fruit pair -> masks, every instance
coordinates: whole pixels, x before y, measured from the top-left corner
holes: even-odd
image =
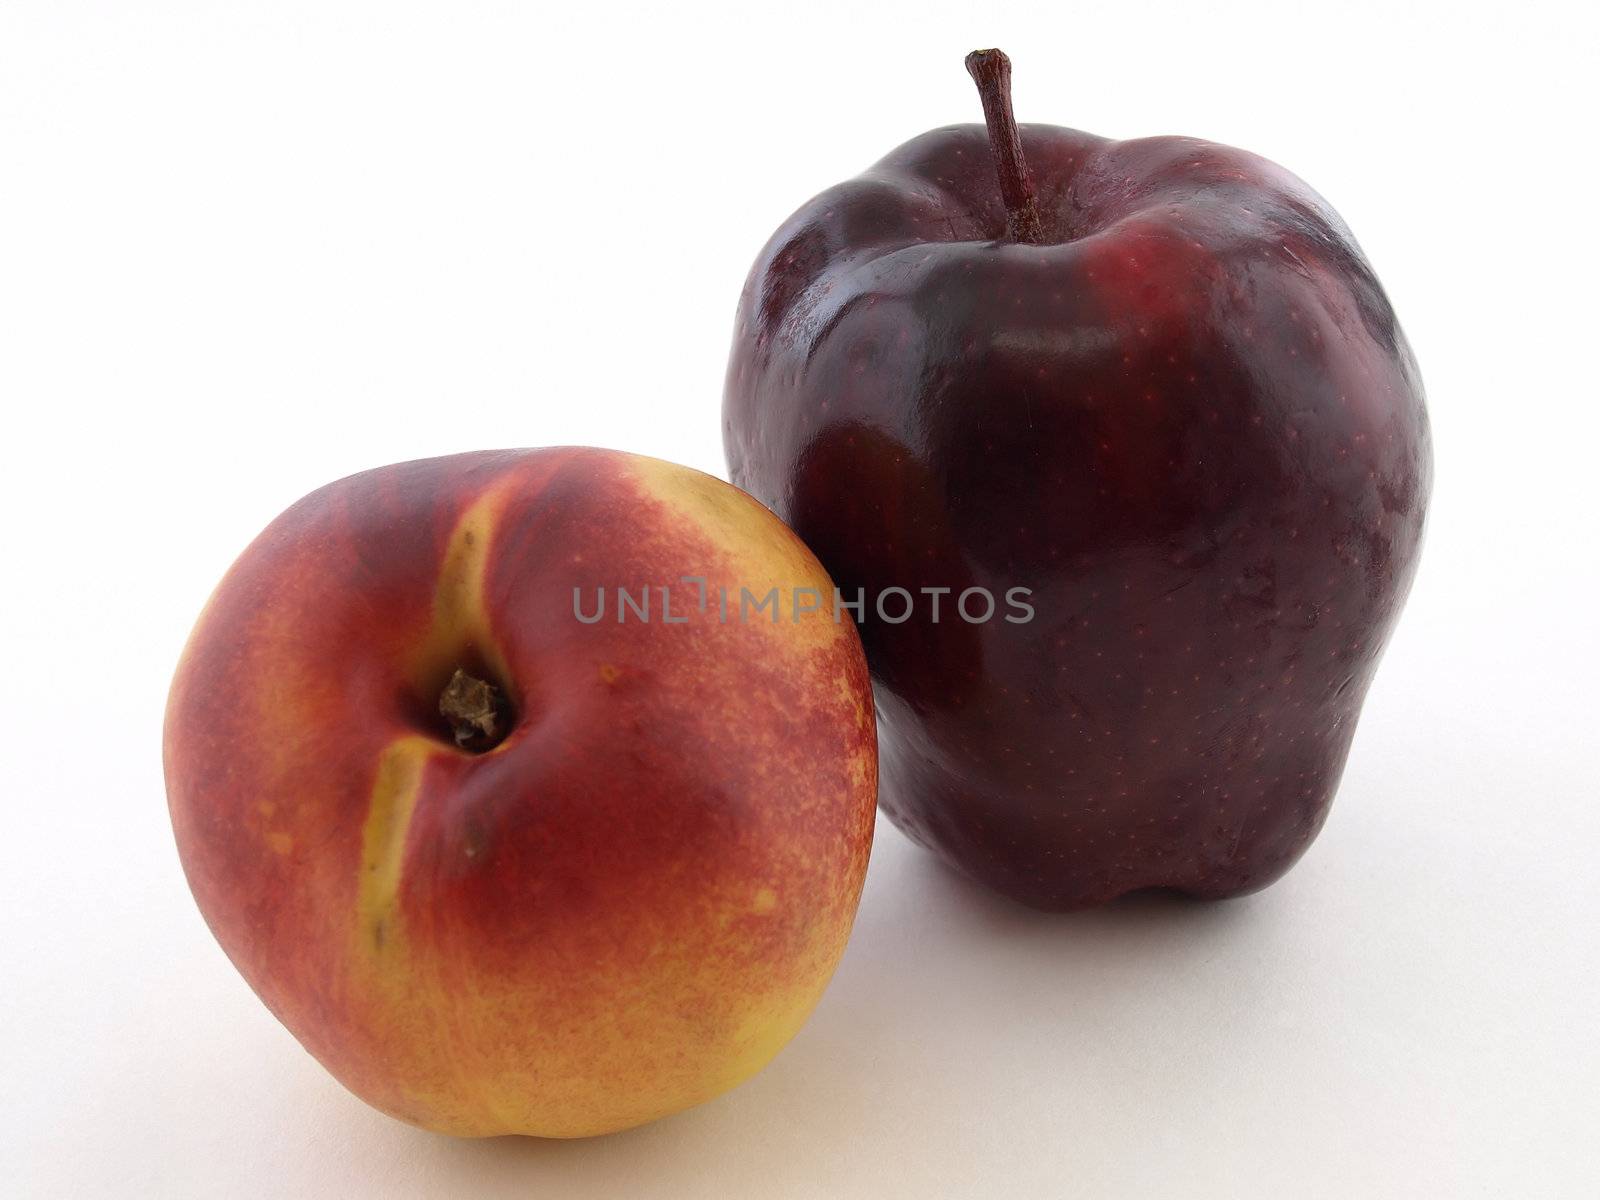
[[[1431,468],[1419,379],[1388,302],[1348,232],[1314,192],[1262,159],[1185,138],[1120,143],[1012,121],[1004,55],[972,56],[989,126],[935,130],[800,210],[763,251],[743,296],[728,383],[725,430],[732,476],[801,534],[728,484],[647,458],[576,449],[476,454],[389,467],[330,485],[280,516],[234,566],[201,618],[174,681],[164,746],[173,823],[190,884],[221,945],[277,1016],[350,1088],[392,1115],[451,1133],[579,1135],[626,1127],[704,1100],[757,1070],[799,1028],[843,951],[868,859],[881,734],[885,810],[907,833],[997,889],[1041,908],[1081,908],[1145,886],[1223,897],[1266,885],[1303,852],[1327,812],[1366,688],[1415,570]],[[885,593],[1007,596],[1026,593],[1029,620],[879,619]]]

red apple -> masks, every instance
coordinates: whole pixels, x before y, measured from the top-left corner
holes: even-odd
[[[870,599],[863,631],[879,707],[885,812],[909,835],[992,887],[1042,909],[1082,908],[1151,886],[1222,898],[1266,886],[1302,855],[1328,814],[1364,698],[1417,566],[1431,477],[1429,431],[1418,370],[1386,295],[1346,226],[1323,199],[1290,173],[1252,154],[1185,137],[1120,141],[1011,119],[1006,58],[993,50],[972,56],[990,126],[946,126],[911,140],[861,177],[825,191],[787,220],[758,258],[742,297],[727,384],[724,433],[733,480],[769,505],[809,543],[845,591],[950,589],[937,624],[929,598],[901,625],[878,620]],[[1033,620],[968,623],[952,610],[955,594],[1028,587]]]
[[[723,618],[717,589],[832,592],[828,577],[798,539],[745,494],[705,475],[650,459],[584,448],[471,454],[386,467],[331,484],[294,505],[260,536],[228,573],[200,619],[173,682],[165,734],[166,775],[176,841],[197,902],[225,951],[273,1012],[349,1088],[386,1113],[453,1134],[592,1135],[648,1121],[714,1096],[760,1069],[805,1021],[841,955],[857,904],[872,832],[877,757],[867,672],[855,629],[828,609]],[[615,605],[616,587],[638,598],[652,588],[650,620]],[[602,587],[612,599],[603,620],[592,618]]]

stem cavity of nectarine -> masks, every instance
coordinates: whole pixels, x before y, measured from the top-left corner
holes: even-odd
[[[503,740],[509,723],[506,719],[506,703],[500,689],[457,668],[439,697],[439,714],[447,719],[458,747],[480,753],[491,749]]]
[[[1012,241],[1039,245],[1044,238],[1038,209],[1034,181],[1025,161],[1011,99],[1011,63],[1005,52],[992,48],[974,51],[965,58],[965,66],[976,84],[981,98],[990,145],[1008,218],[1007,236]]]

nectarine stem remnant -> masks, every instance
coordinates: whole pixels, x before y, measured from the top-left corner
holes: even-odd
[[[449,722],[457,745],[462,748],[481,752],[495,746],[504,736],[504,703],[499,690],[491,684],[470,675],[458,668],[440,696],[439,711]]]
[[[1038,245],[1043,239],[1034,182],[1023,155],[1019,131],[1014,116],[1011,97],[1011,65],[1008,56],[998,49],[973,50],[965,59],[966,68],[978,87],[987,126],[990,145],[1008,218],[1007,235],[1011,241]]]

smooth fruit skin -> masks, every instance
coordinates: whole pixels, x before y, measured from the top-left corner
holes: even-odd
[[[1033,588],[1034,620],[969,625],[949,613],[891,626],[869,615],[862,629],[878,697],[883,809],[911,837],[997,890],[1040,909],[1073,910],[1152,886],[1219,898],[1256,890],[1280,876],[1306,849],[1328,814],[1364,696],[1415,571],[1431,478],[1430,441],[1419,374],[1387,299],[1349,232],[1327,203],[1285,170],[1245,152],[1183,137],[1114,142],[1055,126],[1022,126],[1022,144],[1039,191],[1044,244],[1005,242],[1006,219],[983,126],[939,128],[904,145],[865,174],[812,199],[779,230],[757,260],[741,299],[726,391],[724,432],[731,477],[793,526],[844,588]]]
[[[390,1115],[449,1134],[591,1135],[639,1124],[707,1099],[755,1073],[794,1035],[818,999],[844,948],[864,877],[873,826],[876,754],[869,681],[855,628],[827,614],[721,623],[714,603],[701,613],[683,574],[730,586],[832,587],[804,545],[749,497],[703,474],[642,457],[586,448],[460,455],[386,467],[329,485],[288,509],[241,556],[210,601],[180,661],[164,730],[167,785],[176,840],[195,899],[225,951],[273,1012],[351,1090]],[[517,714],[509,737],[482,755],[458,749],[437,713],[438,694],[460,665],[505,687]],[[597,588],[672,585],[675,620],[581,622],[574,617],[572,588],[592,615]]]

